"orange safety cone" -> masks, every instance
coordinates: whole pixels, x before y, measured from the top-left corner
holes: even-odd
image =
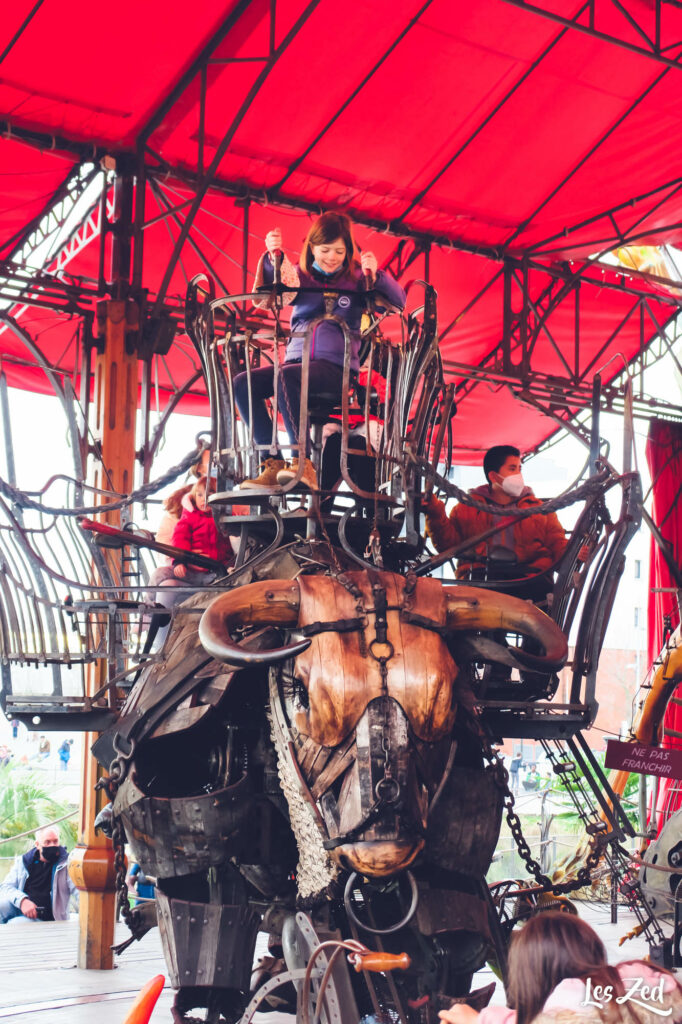
[[[122,1024],[148,1024],[153,1010],[165,983],[165,976],[157,975],[144,985],[125,1019]]]

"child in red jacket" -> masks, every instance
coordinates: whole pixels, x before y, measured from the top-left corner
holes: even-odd
[[[206,477],[201,476],[182,500],[182,513],[173,533],[171,545],[205,556],[228,565],[234,564],[234,555],[230,543],[218,531],[206,501]],[[173,575],[177,578],[193,582],[196,575],[199,586],[204,581],[208,571],[198,566],[173,563]]]
[[[208,557],[227,567],[234,565],[234,553],[231,543],[219,533],[206,502],[206,476],[201,476],[182,498],[181,505],[182,511],[173,531],[171,542],[173,546]],[[173,561],[172,565],[162,566],[155,570],[149,580],[152,597],[156,604],[169,610],[177,603],[188,597],[188,587],[205,588],[223,575],[218,566],[213,570]],[[152,650],[159,650],[170,628],[167,623],[158,629]],[[246,511],[242,505],[238,509]]]

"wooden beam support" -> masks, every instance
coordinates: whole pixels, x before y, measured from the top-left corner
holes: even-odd
[[[138,358],[130,335],[138,328],[138,308],[132,300],[112,299],[100,303],[98,310],[99,332],[104,341],[95,361],[95,413],[94,432],[101,445],[101,457],[96,463],[93,484],[105,490],[126,493],[132,492],[135,460],[136,415],[138,391]],[[114,939],[116,881],[112,840],[94,832],[94,820],[106,801],[104,794],[94,788],[103,771],[89,751],[97,735],[88,733],[85,738],[82,783],[80,832],[78,846],[72,860],[71,876],[81,892],[78,967],[102,970],[113,969],[112,946]],[[108,663],[103,659],[93,664],[87,678],[87,692],[92,695],[107,682]],[[101,520],[118,528],[121,524],[121,513],[115,511],[102,513]]]

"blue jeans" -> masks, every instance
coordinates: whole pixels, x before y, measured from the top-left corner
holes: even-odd
[[[302,363],[292,362],[280,365],[280,385],[278,399],[278,410],[281,415],[287,434],[292,445],[297,446],[300,415]],[[266,399],[274,396],[274,370],[272,366],[266,366],[251,371],[252,423],[254,444],[259,445],[269,445],[272,438],[272,422],[266,406]],[[309,396],[321,393],[337,396],[341,400],[343,377],[343,366],[325,360],[312,360],[309,364],[309,379],[308,388]],[[249,426],[249,410],[247,372],[235,376],[233,384],[235,401],[242,420]],[[306,431],[306,456],[308,452],[308,440]]]
[[[22,917],[24,916],[18,908],[7,899],[2,899],[0,902],[0,924],[4,924],[17,917]]]

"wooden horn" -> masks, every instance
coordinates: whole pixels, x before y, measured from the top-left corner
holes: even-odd
[[[310,638],[283,647],[262,651],[249,650],[235,643],[231,637],[231,631],[240,626],[270,625],[291,628],[298,623],[300,597],[298,584],[294,581],[274,580],[253,583],[236,588],[215,598],[204,611],[199,624],[199,639],[205,650],[214,658],[238,666],[259,665],[282,661],[300,654],[311,644]]]
[[[541,645],[545,655],[533,655],[519,648],[513,648],[513,656],[529,670],[541,672],[556,672],[565,664],[568,653],[567,639],[554,621],[530,602],[505,594],[473,587],[455,586],[446,590],[447,622],[449,630],[498,631],[515,632],[535,640]]]

